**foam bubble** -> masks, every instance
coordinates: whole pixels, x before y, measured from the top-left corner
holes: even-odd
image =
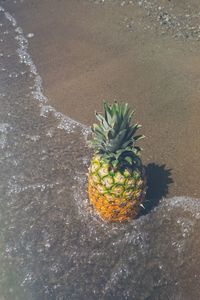
[[[27,38],[33,38],[34,36],[34,34],[33,33],[29,33],[28,35],[27,33]]]

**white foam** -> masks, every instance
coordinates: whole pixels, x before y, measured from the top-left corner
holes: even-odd
[[[0,149],[3,150],[6,148],[7,144],[7,134],[9,130],[12,130],[12,127],[7,123],[0,123]]]
[[[57,181],[53,183],[41,183],[31,184],[19,183],[18,180],[19,182],[18,178],[15,177],[17,176],[12,176],[8,183],[8,193],[9,195],[14,194],[18,194],[24,192],[28,190],[38,190],[42,192],[43,192],[47,189],[52,189],[56,186],[60,185],[61,183],[58,181]]]
[[[27,33],[27,38],[33,38],[34,36],[34,34],[33,33],[29,33],[28,35]]]
[[[0,123],[0,132],[3,133],[7,133],[8,131],[8,129],[12,129],[12,127],[7,123]]]

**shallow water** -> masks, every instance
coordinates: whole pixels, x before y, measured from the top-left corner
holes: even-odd
[[[186,197],[176,197],[168,199],[160,199],[166,192],[166,185],[157,195],[153,205],[139,218],[127,224],[107,224],[102,222],[89,205],[86,192],[86,173],[90,157],[86,143],[88,128],[55,111],[50,105],[42,90],[42,80],[33,61],[28,52],[28,42],[17,22],[11,15],[1,9],[0,14],[1,29],[0,34],[1,45],[0,70],[0,105],[1,109],[0,140],[0,198],[0,224],[1,228],[0,243],[0,291],[1,299],[35,299],[153,299],[168,299],[195,300],[200,298],[199,282],[200,278],[199,240],[200,218],[200,200]],[[148,167],[149,174],[156,166],[152,165]]]

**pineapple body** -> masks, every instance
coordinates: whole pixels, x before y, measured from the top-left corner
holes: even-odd
[[[91,203],[95,208],[101,217],[103,219],[107,221],[124,221],[137,216],[140,210],[141,205],[144,199],[146,188],[146,182],[145,178],[144,169],[141,164],[140,160],[131,167],[126,165],[114,168],[112,165],[102,159],[100,155],[94,155],[91,161],[88,178],[88,190],[89,198]]]
[[[92,138],[89,143],[90,146],[95,152],[90,165],[88,179],[88,191],[90,202],[96,209],[102,219],[109,221],[123,221],[137,216],[145,196],[146,184],[144,170],[140,158],[141,148],[136,145],[137,141],[143,138],[143,135],[136,135],[137,130],[141,127],[138,123],[131,122],[134,111],[131,112],[127,103],[121,103],[115,102],[110,105],[104,102],[104,115],[96,112],[95,114],[99,124],[93,124],[92,129]]]

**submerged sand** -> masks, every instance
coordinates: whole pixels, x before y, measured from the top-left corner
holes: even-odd
[[[142,144],[144,149],[143,158],[145,164],[155,164],[155,180],[159,186],[161,181],[168,178],[169,184],[169,195],[182,195],[200,197],[200,188],[198,181],[200,174],[199,162],[200,144],[200,108],[199,104],[200,88],[200,43],[198,36],[197,23],[199,19],[198,10],[198,1],[192,1],[189,6],[185,0],[180,4],[170,1],[128,1],[82,1],[74,0],[46,1],[30,1],[16,2],[8,1],[4,4],[17,19],[25,34],[33,33],[29,50],[37,66],[43,80],[45,94],[55,108],[68,116],[89,126],[94,120],[94,110],[101,110],[103,98],[111,102],[115,99],[127,101],[136,112],[135,119],[143,125],[142,131],[147,137]]]

